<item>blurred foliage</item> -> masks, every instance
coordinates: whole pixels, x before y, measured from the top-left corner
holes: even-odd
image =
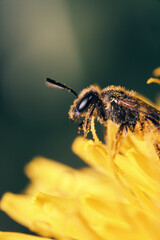
[[[7,191],[20,192],[27,181],[23,172],[24,165],[36,155],[40,155],[60,161],[76,167],[84,166],[82,162],[71,152],[71,145],[73,140],[77,135],[77,125],[68,120],[68,110],[73,101],[73,97],[67,93],[59,90],[47,88],[44,83],[45,77],[51,77],[73,88],[78,92],[91,84],[96,83],[103,88],[109,85],[121,85],[129,89],[133,89],[154,100],[159,91],[156,85],[146,85],[146,80],[151,76],[153,69],[160,65],[160,20],[159,16],[160,10],[160,2],[156,0],[139,0],[121,1],[117,0],[95,1],[66,1],[38,0],[32,1],[16,0],[12,1],[6,0],[0,0],[0,29],[1,33],[0,56],[0,106],[1,116],[0,120],[1,142],[0,160],[1,158],[0,189],[1,194]],[[13,230],[18,231],[18,226],[1,213],[0,218],[0,230]]]

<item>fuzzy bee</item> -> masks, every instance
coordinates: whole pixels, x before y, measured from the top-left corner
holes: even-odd
[[[87,134],[90,130],[90,126],[92,117],[96,117],[98,121],[106,127],[107,127],[107,121],[110,120],[116,124],[117,124],[118,128],[116,136],[117,142],[117,146],[124,132],[126,133],[130,131],[136,135],[143,136],[148,133],[152,131],[153,140],[153,144],[160,158],[160,111],[148,103],[139,96],[133,91],[129,91],[124,89],[123,87],[109,86],[101,90],[98,86],[91,85],[91,86],[81,91],[79,95],[72,89],[47,77],[46,81],[47,85],[52,87],[59,88],[66,90],[72,93],[76,98],[70,108],[69,113],[69,117],[72,121],[76,121],[79,119],[83,119],[78,128],[80,130],[84,130],[84,136],[87,136]]]

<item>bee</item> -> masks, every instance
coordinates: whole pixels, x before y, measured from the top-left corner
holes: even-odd
[[[79,119],[83,119],[79,125],[77,130],[83,130],[85,138],[90,130],[91,121],[93,117],[96,117],[99,122],[107,128],[107,121],[110,120],[116,124],[118,128],[116,135],[117,142],[116,144],[117,148],[121,138],[124,135],[129,131],[136,135],[144,136],[146,134],[152,131],[153,141],[154,147],[159,157],[160,157],[160,111],[155,107],[149,104],[132,90],[130,92],[123,87],[109,86],[101,90],[98,86],[92,85],[87,88],[82,90],[79,95],[72,89],[54,80],[47,78],[46,81],[47,85],[49,86],[66,90],[74,95],[76,98],[70,108],[69,113],[69,118],[74,122]]]

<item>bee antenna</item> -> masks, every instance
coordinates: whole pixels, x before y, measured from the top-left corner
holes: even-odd
[[[71,93],[75,96],[76,96],[76,99],[78,97],[77,93],[72,89],[63,84],[56,81],[52,79],[48,78],[46,78],[46,85],[50,87],[62,89],[67,91]]]

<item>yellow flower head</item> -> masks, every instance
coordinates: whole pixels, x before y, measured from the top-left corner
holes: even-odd
[[[31,182],[23,194],[18,194],[6,193],[1,200],[1,209],[18,222],[42,237],[38,237],[16,233],[12,233],[0,232],[0,240],[16,240],[20,239],[27,240],[33,240],[53,238],[63,240],[71,240],[75,239],[82,240],[115,240],[119,239],[128,240],[160,240],[160,165],[159,158],[154,148],[151,143],[150,133],[146,135],[145,140],[139,139],[130,132],[123,140],[118,152],[113,158],[112,151],[117,129],[115,124],[108,122],[107,132],[108,142],[108,146],[99,141],[94,128],[94,120],[92,117],[91,128],[94,140],[88,140],[81,137],[76,138],[72,146],[73,152],[90,166],[77,170],[57,162],[42,157],[38,157],[34,159],[26,166],[25,171]]]

